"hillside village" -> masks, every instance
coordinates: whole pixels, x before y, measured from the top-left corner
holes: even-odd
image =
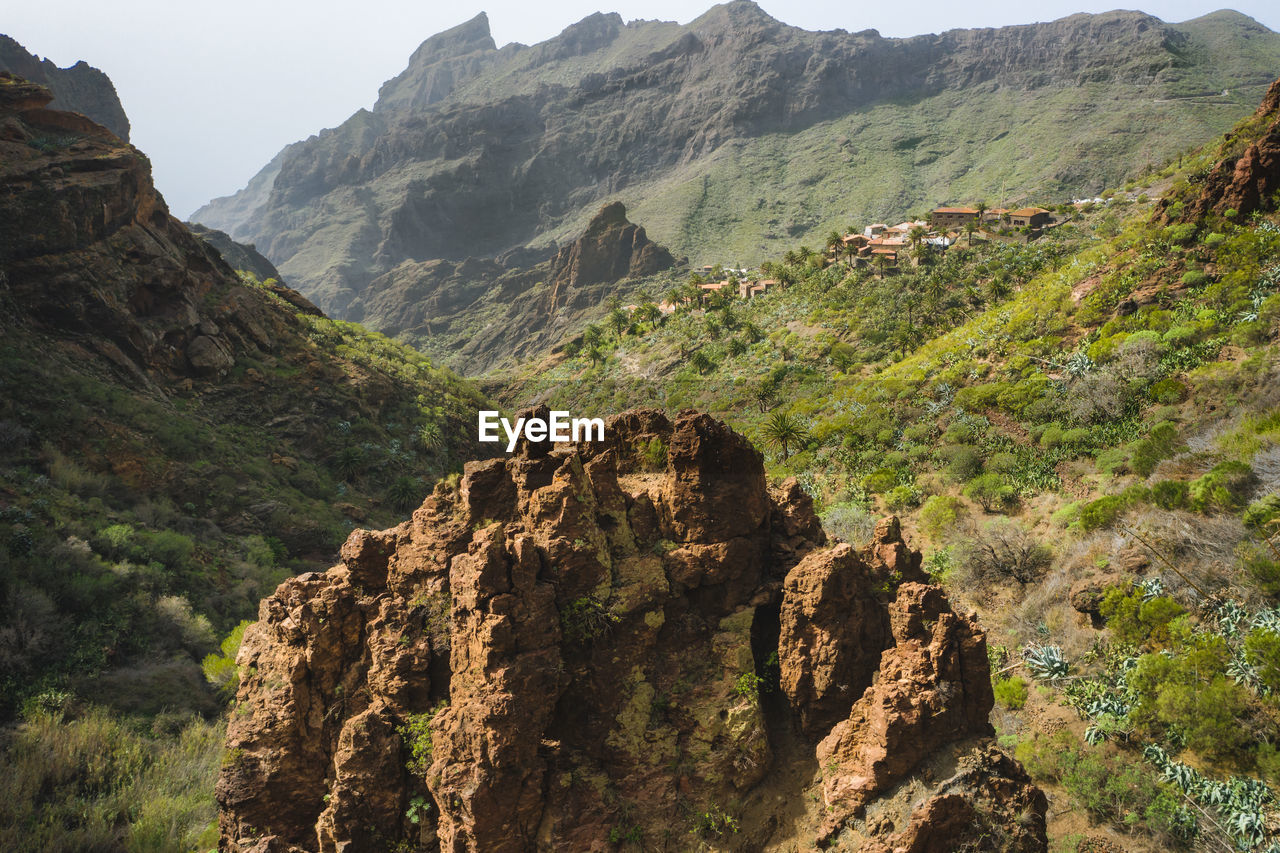
[[[905,263],[915,266],[930,262],[964,239],[971,245],[974,239],[1026,242],[1036,239],[1047,229],[1062,224],[1067,219],[1043,207],[993,208],[980,203],[974,206],[941,206],[931,211],[926,219],[907,220],[896,224],[872,223],[859,230],[852,227],[831,233],[826,241],[824,264],[844,263],[853,268],[874,267],[881,276],[894,273]],[[683,306],[704,306],[713,298],[751,299],[785,283],[767,262],[759,269],[734,268],[721,265],[705,265],[690,275],[690,288],[671,292],[656,305],[661,315],[670,315]],[[1078,208],[1104,200],[1082,199],[1063,206]],[[629,316],[642,309],[638,304],[622,306]]]

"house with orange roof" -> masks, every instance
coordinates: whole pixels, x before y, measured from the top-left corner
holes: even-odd
[[[1048,224],[1052,218],[1050,211],[1037,207],[1027,207],[1009,212],[1010,224],[1014,227],[1020,227],[1029,226],[1035,228]]]
[[[939,207],[932,211],[930,217],[932,226],[937,229],[948,229],[956,227],[961,227],[968,222],[977,222],[979,217],[978,209],[971,207]]]

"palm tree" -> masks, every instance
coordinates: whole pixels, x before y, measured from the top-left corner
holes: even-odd
[[[761,413],[767,413],[776,401],[777,391],[775,383],[770,380],[766,380],[754,389],[752,396],[759,407]]]
[[[977,220],[980,224],[983,220],[983,216],[989,208],[987,202],[984,200],[980,200],[975,206],[978,213]]]
[[[875,256],[875,260],[879,273],[879,277],[883,280],[888,259],[886,254],[879,254]]]
[[[973,234],[978,228],[977,223],[973,220],[969,220],[964,223],[963,228],[967,235],[969,247],[972,247]]]
[[[584,330],[582,335],[583,345],[588,348],[598,347],[602,343],[603,337],[603,333],[599,326],[590,323]]]
[[[657,305],[651,302],[646,302],[638,307],[635,313],[637,321],[642,323],[646,322],[650,324],[652,328],[656,328],[657,323],[661,316],[661,312]]]
[[[772,414],[766,421],[761,429],[763,437],[772,445],[780,448],[784,461],[789,457],[790,446],[802,444],[807,439],[807,432],[800,420],[786,412],[779,411]]]
[[[630,320],[626,313],[621,308],[615,307],[610,313],[607,320],[609,325],[614,331],[616,336],[620,341],[624,331],[630,324]]]
[[[843,246],[843,237],[838,231],[834,230],[828,234],[826,241],[826,247],[831,253],[834,260],[838,260],[840,251]]]
[[[908,233],[908,238],[910,245],[914,248],[918,247],[926,238],[928,233],[927,229],[922,226],[917,225],[911,227]]]

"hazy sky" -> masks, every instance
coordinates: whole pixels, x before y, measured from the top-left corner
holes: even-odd
[[[460,0],[450,3],[398,0],[228,0],[206,4],[169,0],[47,0],[12,4],[0,17],[0,29],[32,51],[65,67],[82,58],[111,76],[132,124],[132,141],[152,159],[157,184],[175,214],[184,218],[210,198],[235,192],[286,144],[340,123],[358,108],[372,106],[380,84],[402,71],[413,49],[427,37],[486,11],[498,46],[512,41],[535,44],[595,11],[616,11],[627,21],[640,18],[689,22],[711,6],[663,0],[556,0],[540,3],[523,0]],[[1079,11],[1098,12],[1116,8],[1114,3],[1067,0],[960,2],[953,0],[871,3],[824,0],[757,0],[772,17],[808,29],[878,30],[885,36],[901,37],[962,27],[997,26],[1051,20]],[[1183,21],[1223,7],[1212,0],[1157,0],[1140,8],[1167,21]],[[1248,0],[1231,6],[1280,31],[1280,5],[1273,0]]]

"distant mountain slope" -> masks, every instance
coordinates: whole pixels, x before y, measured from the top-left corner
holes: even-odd
[[[130,124],[111,80],[100,70],[82,61],[64,69],[47,59],[41,59],[28,51],[19,43],[8,36],[0,34],[0,71],[7,71],[32,82],[46,86],[54,94],[53,108],[80,113],[103,125],[126,142],[129,138]]]
[[[259,247],[291,281],[330,312],[342,317],[373,280],[405,261],[491,256],[519,246],[543,246],[578,235],[601,202],[617,197],[657,241],[695,262],[754,262],[862,216],[894,216],[942,201],[1003,190],[999,202],[1090,192],[1224,131],[1251,109],[1280,65],[1280,37],[1241,14],[1221,12],[1174,26],[1136,11],[1073,16],[1049,23],[886,40],[874,32],[810,32],[781,24],[747,0],[733,0],[685,26],[593,14],[544,44],[495,46],[484,15],[424,42],[401,75],[384,85],[375,108],[285,150],[239,194],[212,202],[192,217]]]

